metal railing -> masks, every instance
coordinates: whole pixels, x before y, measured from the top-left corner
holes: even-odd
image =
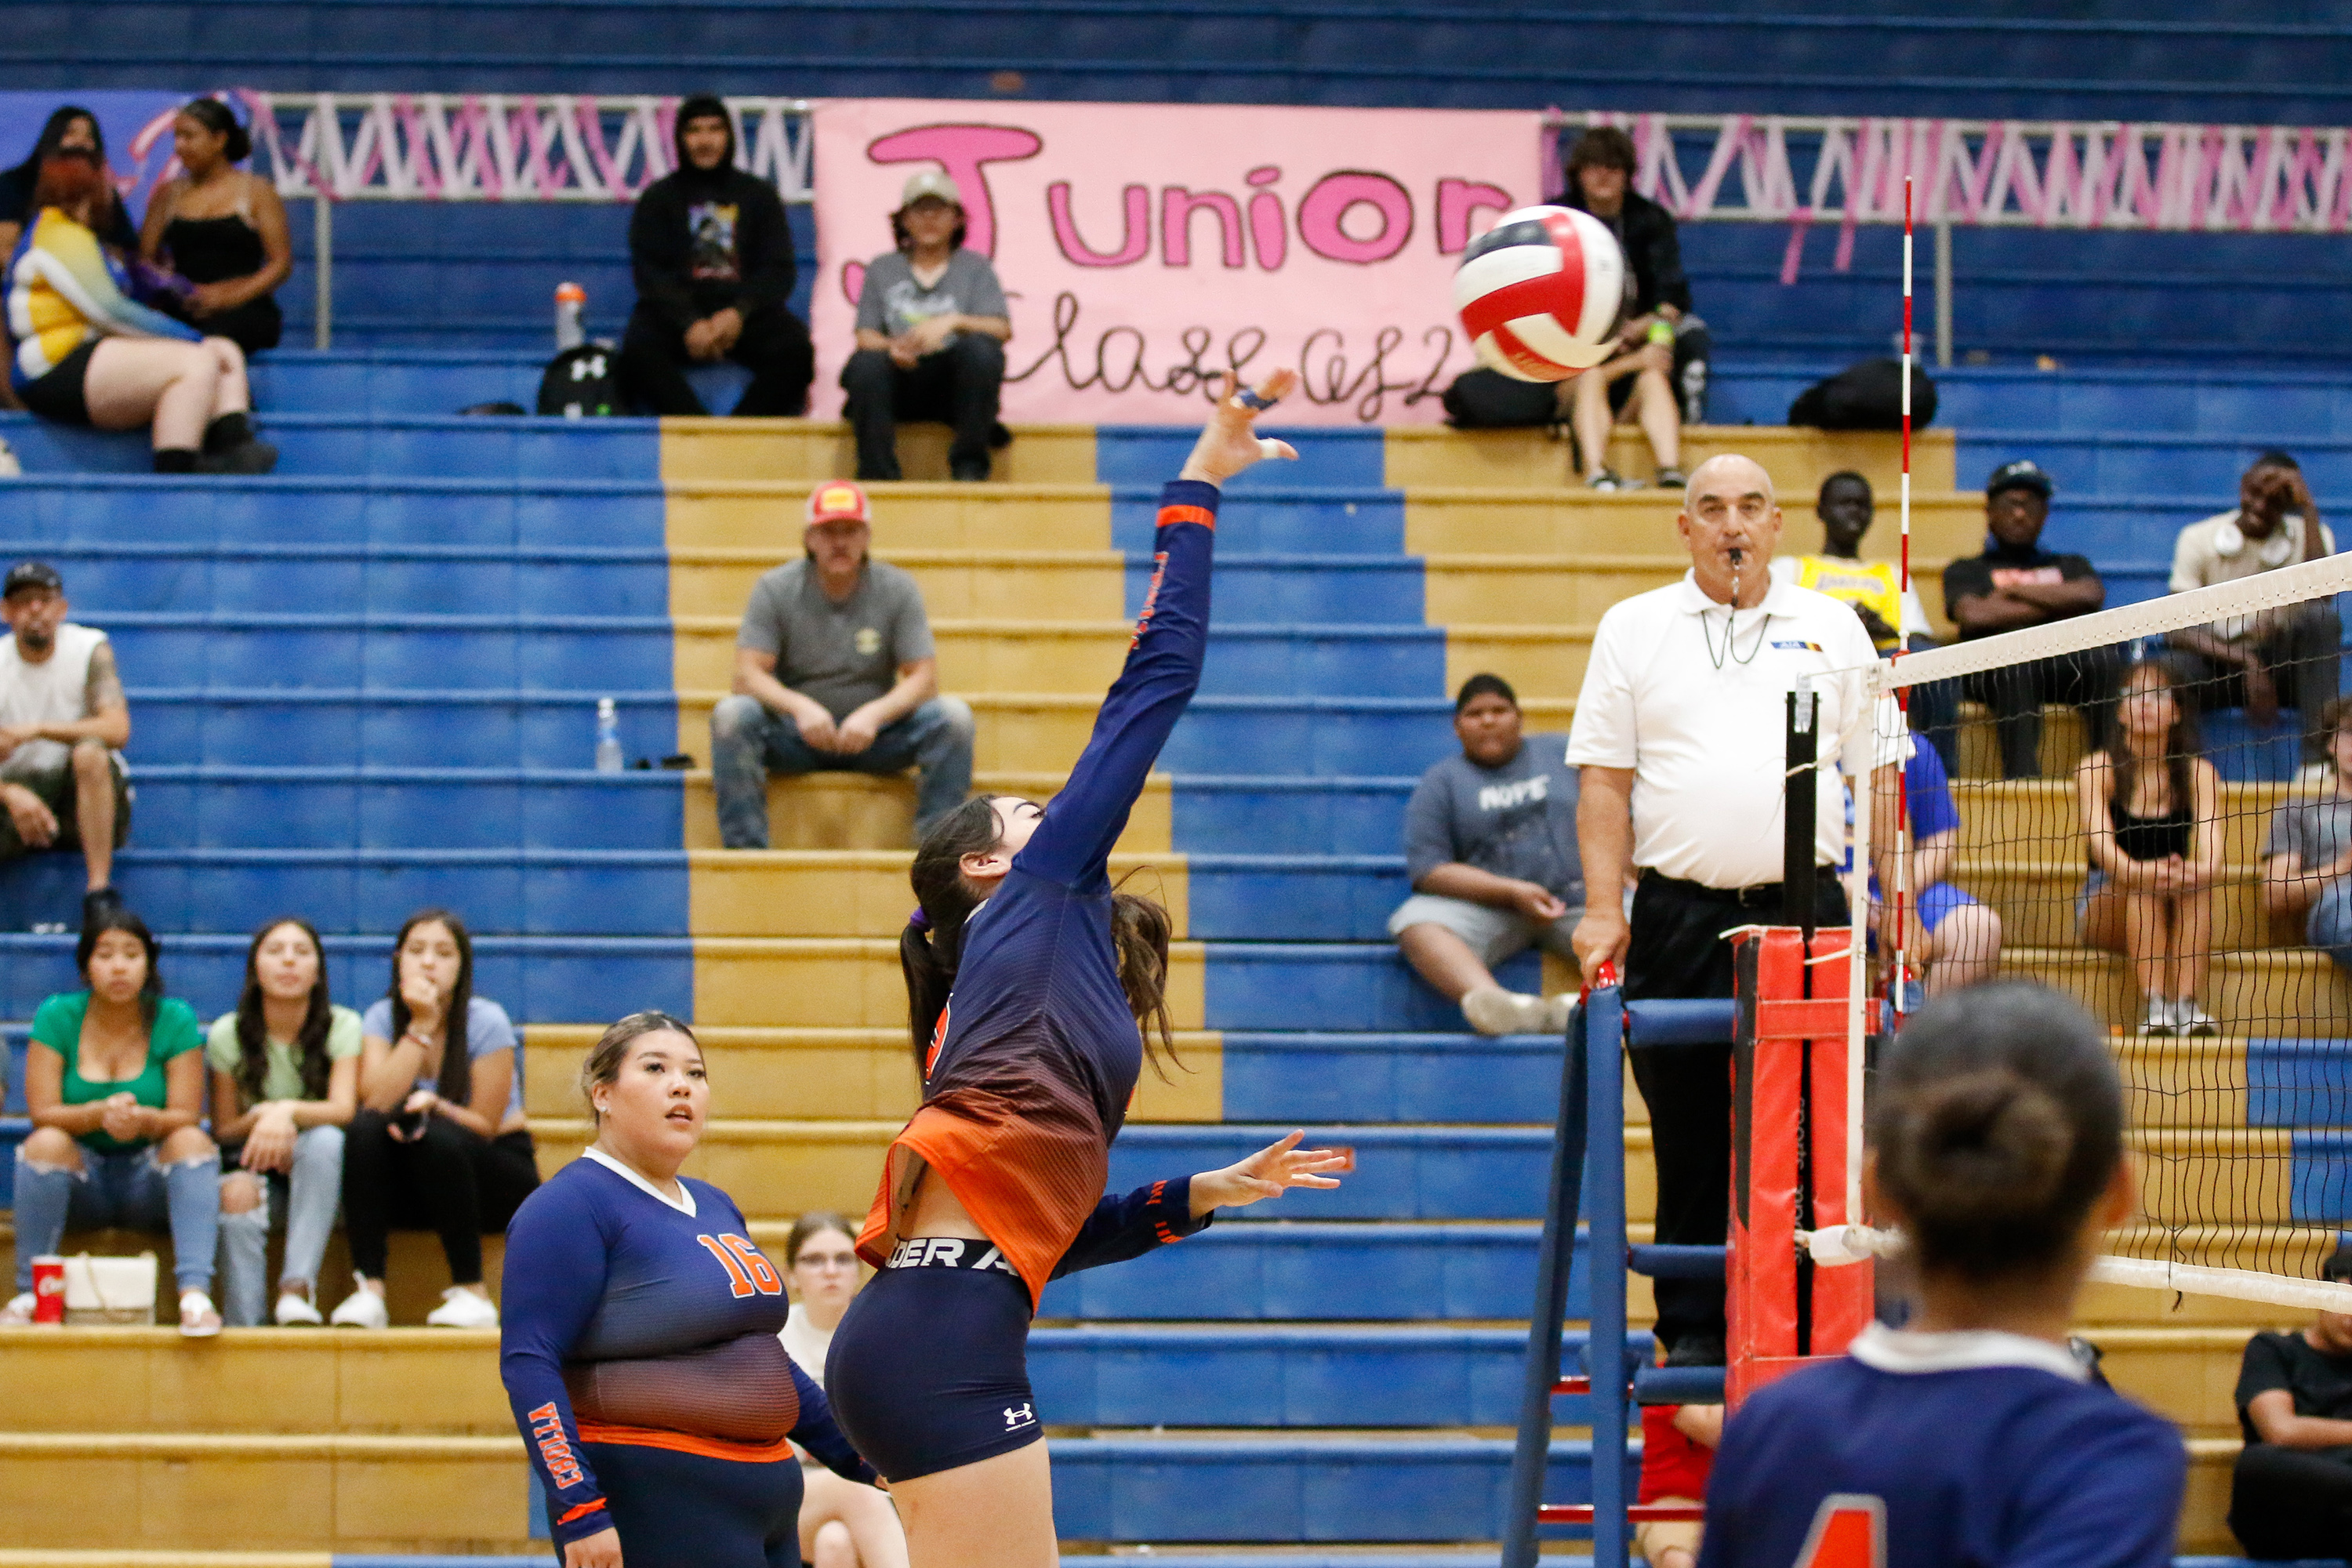
[[[236,94],[250,110],[257,171],[267,172],[283,198],[311,202],[315,300],[314,343],[322,350],[331,347],[333,314],[333,205],[341,201],[624,202],[670,171],[677,98],[587,95],[277,94],[248,90]],[[806,204],[812,199],[813,142],[805,100],[768,98],[725,99],[735,123],[739,165],[774,184],[786,204]]]

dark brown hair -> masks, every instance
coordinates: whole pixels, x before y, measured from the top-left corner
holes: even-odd
[[[789,1230],[784,1250],[788,1268],[795,1266],[802,1252],[810,1241],[819,1235],[830,1231],[841,1234],[855,1243],[859,1230],[841,1215],[829,1211],[814,1211],[801,1215]]]
[[[85,923],[76,946],[76,965],[86,987],[89,985],[89,966],[99,939],[107,932],[119,931],[131,934],[141,945],[146,960],[146,972],[137,998],[143,1024],[152,1032],[155,1026],[163,992],[158,964],[160,949],[157,940],[141,916],[120,905],[111,906]]]
[[[602,1122],[593,1097],[593,1088],[615,1083],[632,1045],[642,1037],[656,1032],[674,1032],[684,1036],[700,1051],[699,1042],[689,1026],[672,1016],[657,1010],[644,1010],[626,1016],[608,1027],[594,1044],[582,1064],[578,1087],[593,1122]]]
[[[919,1071],[926,1068],[929,1050],[954,984],[965,924],[982,900],[960,869],[966,854],[987,854],[1000,844],[1001,831],[990,796],[977,796],[947,814],[924,836],[909,872],[920,919],[911,919],[900,936],[900,956],[908,994],[910,1043]],[[1172,926],[1165,909],[1151,899],[1114,890],[1110,923],[1121,985],[1143,1036],[1146,1051],[1156,1071],[1165,1077],[1164,1062],[1175,1061],[1171,1017],[1165,994]]]
[[[2035,983],[2011,981],[1973,985],[1941,996],[1916,1014],[1889,1048],[1881,1068],[1869,1132],[1880,1192],[1898,1211],[1923,1275],[1948,1274],[1979,1282],[2042,1275],[2061,1263],[2115,1174],[2123,1153],[2124,1092],[2101,1026],[2072,998]]]
[[[2116,700],[2105,710],[2108,732],[2104,748],[2115,779],[2114,800],[2128,805],[2133,798],[2138,764],[2130,749],[2122,719],[2122,701],[2143,671],[2154,671],[2174,700],[2175,717],[2163,743],[2168,788],[2167,813],[2195,809],[2193,763],[2201,750],[2193,696],[2176,668],[2161,657],[2139,658],[2127,665],[2117,682]]]
[[[449,931],[459,955],[459,971],[446,1009],[442,1062],[435,1091],[443,1100],[458,1105],[469,1104],[471,1083],[467,1035],[468,1014],[472,994],[474,960],[469,933],[461,919],[447,910],[430,908],[414,913],[401,925],[393,948],[389,995],[392,1016],[392,1037],[395,1045],[408,1030],[412,1013],[402,993],[400,975],[401,952],[409,935],[421,924],[440,922]]]
[[[257,970],[259,949],[275,931],[289,926],[300,931],[310,942],[318,961],[317,974],[310,991],[306,1016],[290,1049],[308,1100],[325,1100],[331,1070],[327,1044],[332,1022],[326,953],[317,930],[306,920],[290,916],[271,921],[257,930],[249,945],[244,984],[236,1012],[236,1031],[240,1050],[235,1078],[247,1106],[262,1101],[268,1064],[265,998]]]
[[[1571,177],[1586,167],[1617,168],[1630,175],[1636,171],[1637,162],[1635,144],[1628,132],[1615,126],[1597,126],[1585,131],[1572,146],[1565,165]]]

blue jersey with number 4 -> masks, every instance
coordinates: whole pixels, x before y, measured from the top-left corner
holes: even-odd
[[[2063,1346],[2002,1333],[1916,1334],[1872,1326],[1840,1361],[1801,1371],[1753,1395],[1727,1427],[1709,1483],[1700,1568],[2169,1568],[2185,1478],[2187,1454],[2172,1425],[2092,1382]]]

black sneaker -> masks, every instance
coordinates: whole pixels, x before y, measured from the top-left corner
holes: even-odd
[[[82,922],[86,929],[109,914],[123,908],[123,901],[118,891],[110,886],[87,892],[82,903]]]
[[[1685,488],[1687,481],[1686,477],[1683,470],[1675,467],[1666,467],[1657,469],[1654,481],[1659,488],[1678,489]]]
[[[951,465],[951,479],[956,482],[985,482],[992,475],[992,463],[985,455],[976,458],[959,460]]]
[[[1701,1334],[1684,1337],[1676,1342],[1666,1356],[1664,1364],[1668,1367],[1724,1367],[1727,1362],[1725,1339],[1721,1334]]]
[[[269,474],[278,460],[278,448],[268,442],[251,439],[215,453],[208,452],[198,458],[196,470],[205,474],[255,476]]]

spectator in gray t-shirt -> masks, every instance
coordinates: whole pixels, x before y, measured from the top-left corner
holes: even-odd
[[[949,455],[951,479],[971,482],[989,479],[1005,364],[1003,344],[1013,332],[1005,296],[988,258],[962,247],[968,222],[955,184],[943,172],[928,171],[910,177],[891,223],[897,248],[867,265],[856,319],[856,345],[840,378],[856,436],[859,480],[899,479],[895,426],[901,419],[945,420],[954,430]]]
[[[1491,967],[1533,945],[1570,959],[1570,934],[1584,908],[1583,879],[1575,826],[1579,773],[1564,763],[1565,737],[1522,735],[1522,716],[1512,688],[1498,676],[1478,673],[1465,682],[1456,698],[1454,727],[1464,752],[1432,767],[1416,786],[1406,811],[1406,860],[1413,894],[1392,913],[1387,928],[1420,976],[1461,1005],[1469,1023],[1482,1034],[1559,1033],[1565,1026],[1568,998],[1521,994],[1499,987]]]
[[[905,570],[869,559],[870,515],[866,493],[856,484],[829,480],[812,492],[804,531],[805,556],[762,574],[754,588],[738,635],[733,692],[716,706],[711,718],[712,762],[722,843],[729,848],[767,848],[766,777],[828,769],[887,774],[919,767],[916,837],[967,797],[972,771],[973,721],[968,703],[938,694],[934,645],[919,586]]]
[[[2327,952],[2338,965],[2352,973],[2352,698],[2337,697],[2321,706],[2316,728],[2326,745],[2328,774],[2323,793],[2292,798],[2273,811],[2262,852],[2262,901],[2266,912],[2282,921],[2301,920],[2307,944]]]

